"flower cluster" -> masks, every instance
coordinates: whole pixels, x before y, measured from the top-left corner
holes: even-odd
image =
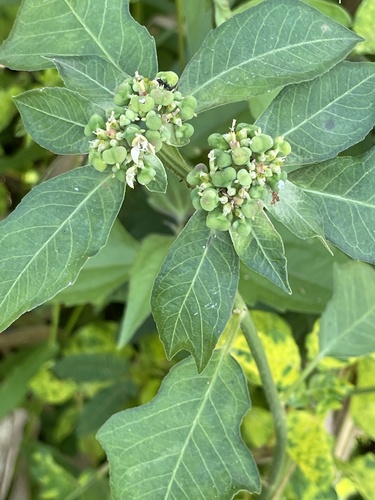
[[[187,144],[194,131],[192,125],[186,122],[195,116],[195,111],[197,104],[196,99],[192,96],[183,97],[176,87],[178,83],[178,77],[174,72],[158,72],[152,81],[136,73],[135,78],[129,78],[119,85],[114,96],[114,107],[107,111],[107,119],[96,114],[91,117],[85,128],[85,135],[93,138],[90,142],[89,161],[97,170],[102,171],[109,167],[121,180],[125,180],[129,186],[133,187],[136,179],[141,185],[146,185],[156,177],[155,162],[155,154],[162,148],[163,142],[178,147]]]
[[[251,221],[259,210],[263,210],[263,202],[270,198],[272,204],[279,200],[278,191],[283,188],[287,175],[281,168],[286,157],[291,151],[291,145],[281,137],[274,138],[263,133],[259,127],[243,123],[238,124],[234,121],[230,131],[223,135],[216,133],[211,135],[208,139],[209,144],[213,149],[208,153],[209,167],[202,163],[198,164],[187,176],[187,182],[194,187],[191,193],[193,205],[197,210],[202,209],[208,212],[206,223],[209,228],[224,231],[231,229],[245,236],[251,233]]]

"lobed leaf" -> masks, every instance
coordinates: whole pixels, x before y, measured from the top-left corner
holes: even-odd
[[[375,264],[374,246],[375,242],[375,234],[372,229],[375,216],[375,197],[373,188],[375,171],[375,148],[358,157],[340,157],[312,166],[294,171],[289,175],[289,179],[305,191],[318,205],[322,215],[324,227],[325,237],[353,258]]]
[[[25,92],[14,98],[15,102],[27,131],[35,141],[43,147],[57,154],[83,154],[89,152],[89,140],[84,134],[84,129],[93,113],[99,113],[104,114],[102,109],[96,106],[76,92],[63,88],[43,88]]]
[[[233,17],[208,34],[201,47],[193,57],[181,76],[179,89],[186,95],[193,94],[198,102],[198,112],[232,102],[241,101],[285,85],[311,79],[323,73],[342,60],[361,39],[349,30],[310,7],[297,0],[268,0]]]
[[[199,371],[203,370],[210,358],[217,341],[230,316],[237,287],[239,271],[239,262],[232,246],[228,232],[210,230],[206,225],[206,214],[201,211],[195,213],[170,248],[154,284],[151,301],[152,312],[169,359],[180,350],[185,349],[192,353]]]
[[[249,236],[244,237],[235,232],[231,232],[231,236],[235,250],[243,263],[249,268],[255,271],[265,277],[288,293],[292,293],[288,282],[287,267],[287,263],[284,251],[284,246],[280,236],[263,210],[251,221],[251,232]]]
[[[253,492],[260,492],[260,483],[256,466],[239,433],[239,425],[250,404],[246,381],[239,364],[224,350],[215,352],[203,373],[198,374],[193,359],[190,357],[172,368],[169,374],[163,381],[158,395],[148,404],[119,413],[111,417],[99,431],[97,437],[107,453],[111,470],[112,494],[116,500],[132,498],[190,498],[205,500],[211,498],[230,500],[238,490],[243,489]]]
[[[124,184],[117,180],[112,173],[100,173],[91,166],[85,166],[61,175],[45,182],[32,189],[23,199],[14,211],[0,225],[0,243],[3,250],[0,259],[0,308],[2,312],[0,319],[0,332],[4,329],[22,314],[51,298],[59,291],[73,283],[86,260],[97,253],[104,245],[124,197]]]
[[[51,58],[57,69],[67,88],[75,91],[90,101],[104,108],[113,107],[113,100],[117,86],[125,80],[129,75],[120,70],[111,62],[99,56],[89,55],[91,56],[77,56],[55,57]]]
[[[14,70],[37,70],[54,66],[45,56],[100,56],[109,61],[119,70],[132,75],[137,71],[147,77],[153,77],[157,71],[156,49],[154,40],[145,27],[139,25],[130,15],[128,0],[63,0],[48,0],[25,0],[21,6],[15,23],[10,35],[0,48],[0,63]]]
[[[274,136],[283,135],[292,146],[292,152],[286,159],[285,165],[302,165],[326,160],[335,156],[340,152],[363,139],[375,124],[375,68],[373,63],[363,62],[358,63],[342,62],[320,77],[313,80],[284,88],[256,122],[267,134]]]
[[[334,294],[321,318],[319,336],[321,356],[328,356],[348,358],[348,357],[365,355],[375,351],[375,337],[374,333],[375,311],[375,272],[371,267],[365,264],[356,262],[351,262],[343,266],[336,266],[334,272]]]

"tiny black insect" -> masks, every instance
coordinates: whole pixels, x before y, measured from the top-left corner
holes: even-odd
[[[171,86],[166,82],[164,81],[160,78],[159,77],[156,81],[162,86],[166,89],[170,91],[173,91],[176,87],[176,85],[172,86]]]

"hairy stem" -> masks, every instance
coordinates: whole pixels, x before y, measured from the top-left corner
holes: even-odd
[[[238,292],[235,300],[235,307],[243,311],[241,327],[259,371],[268,405],[272,414],[273,418],[276,436],[276,447],[269,478],[269,487],[261,493],[260,499],[268,500],[273,498],[273,494],[282,480],[282,476],[286,454],[287,432],[285,414],[284,408],[280,401],[279,397],[265,353],[253,321],[245,303]]]

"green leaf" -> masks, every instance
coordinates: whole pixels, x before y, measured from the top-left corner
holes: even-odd
[[[135,260],[139,246],[138,242],[127,232],[120,222],[116,221],[109,235],[107,242],[98,254],[88,260],[81,270],[77,279],[73,285],[66,288],[57,294],[51,301],[55,303],[62,303],[67,306],[91,303],[95,305],[100,305],[117,289],[128,280],[131,268]]]
[[[337,266],[334,270],[334,294],[321,318],[319,335],[320,343],[320,356],[329,356],[345,358],[364,355],[375,351],[375,337],[374,333],[375,313],[375,271],[368,265],[356,262],[351,262],[343,266]]]
[[[105,58],[120,70],[132,75],[137,71],[147,77],[153,77],[157,71],[157,63],[154,39],[145,28],[140,25],[130,16],[128,0],[93,0],[89,2],[70,0],[51,0],[47,3],[42,0],[24,0],[11,33],[0,49],[0,62],[11,69],[24,70],[35,70],[52,67],[52,63],[43,56],[75,56],[96,55]]]
[[[356,33],[357,33],[364,38],[364,41],[359,44],[355,49],[356,53],[363,54],[365,53],[370,54],[375,54],[375,33],[373,28],[375,21],[375,4],[373,0],[362,0],[358,7],[356,11],[355,16],[353,27]]]
[[[360,39],[358,36],[315,10],[297,0],[268,0],[255,7],[233,17],[216,29],[210,32],[201,47],[187,66],[180,79],[180,89],[185,95],[190,94],[194,95],[198,102],[198,112],[228,103],[247,99],[252,96],[265,93],[281,86],[311,79],[328,70],[347,55]]]
[[[319,207],[323,218],[325,237],[354,259],[366,261],[375,264],[374,246],[375,242],[375,233],[371,230],[375,216],[375,200],[373,194],[373,190],[375,171],[375,147],[361,156],[355,157],[340,157],[315,165],[295,171],[289,175],[289,179],[305,191],[316,203]]]
[[[236,361],[227,354],[225,350],[216,352],[203,373],[197,374],[194,362],[191,357],[176,365],[164,380],[157,396],[148,404],[116,414],[99,430],[97,437],[107,453],[110,463],[113,495],[116,500],[135,498],[193,498],[197,500],[213,499],[228,500],[241,488],[255,493],[260,491],[260,482],[255,464],[239,433],[239,425],[250,404],[246,381],[242,371]]]
[[[98,392],[89,400],[84,405],[82,411],[80,413],[77,428],[77,432],[78,436],[82,436],[93,433],[96,433],[109,417],[123,408],[125,404],[129,402],[130,398],[135,396],[136,390],[135,392],[136,387],[131,381],[127,380],[124,382],[119,383],[118,381],[112,385],[103,389]]]
[[[375,458],[372,451],[351,460],[347,463],[341,462],[339,466],[340,471],[342,471],[344,477],[349,479],[354,485],[356,490],[359,494],[359,497],[368,500],[372,500],[375,486]]]
[[[267,209],[275,218],[281,222],[294,234],[300,238],[305,239],[311,237],[319,236],[324,237],[323,221],[319,210],[319,206],[300,188],[286,180],[284,188],[279,193],[280,200],[276,203],[267,205]]]
[[[27,131],[35,141],[43,147],[57,154],[76,154],[87,153],[89,149],[89,140],[84,134],[84,127],[94,113],[104,114],[103,110],[94,105],[77,93],[64,88],[45,88],[38,90],[31,90],[17,96],[15,102],[20,113],[25,127]]]
[[[358,63],[343,62],[313,81],[288,86],[282,90],[256,123],[268,134],[272,136],[283,135],[292,146],[292,151],[286,160],[285,165],[301,165],[325,160],[334,157],[340,152],[363,139],[373,127],[375,122],[375,68],[373,63],[362,62]]]
[[[218,339],[230,317],[238,282],[239,264],[228,233],[211,230],[206,226],[206,214],[201,211],[195,213],[170,248],[165,261],[155,281],[151,302],[152,311],[162,340],[169,358],[184,348],[193,354],[198,370],[202,371],[208,362]]]
[[[301,0],[305,3],[315,8],[327,16],[342,24],[344,26],[348,28],[350,27],[352,23],[351,18],[348,12],[341,5],[333,3],[329,0]],[[356,33],[362,36],[357,30]],[[341,3],[341,0],[338,2]]]
[[[373,440],[375,440],[375,429],[373,424],[375,417],[374,381],[375,377],[375,359],[369,357],[365,357],[356,364],[356,389],[360,391],[364,391],[368,390],[369,392],[358,393],[354,392],[351,399],[350,406],[350,414],[355,424],[369,437]]]
[[[113,101],[115,90],[119,84],[123,82],[129,75],[120,70],[111,62],[98,56],[79,56],[55,57],[51,58],[57,69],[67,88],[73,90],[83,96],[91,102],[105,108],[113,107]]]
[[[165,169],[163,164],[157,156],[149,154],[145,154],[144,157],[145,162],[147,158],[147,165],[151,167],[156,171],[156,175],[154,179],[144,187],[151,192],[161,193],[165,193],[167,189],[167,177]]]
[[[118,346],[120,348],[126,345],[151,312],[150,299],[154,280],[162,264],[172,240],[170,237],[159,235],[150,235],[144,239],[138,252],[137,257],[131,270],[128,297],[125,313],[121,323]]]
[[[84,166],[40,184],[28,193],[14,211],[0,225],[0,241],[2,252],[0,259],[0,309],[2,313],[0,319],[0,332],[4,329],[22,314],[51,298],[60,290],[72,284],[86,260],[97,253],[104,245],[124,197],[124,184],[117,180],[112,173],[100,173],[90,166]]]
[[[26,350],[22,358],[16,366],[14,366],[0,385],[0,421],[14,408],[21,403],[28,389],[28,385],[31,378],[36,374],[43,363],[53,357],[57,349],[56,345],[46,344],[40,344],[30,349]]]
[[[284,251],[284,246],[280,236],[263,210],[252,220],[251,232],[249,236],[244,237],[235,232],[230,231],[235,250],[243,263],[249,268],[264,276],[286,292],[291,294],[291,290],[288,282],[287,267],[287,263]]]
[[[202,2],[202,0],[190,0],[187,2],[182,2],[182,6],[186,22],[186,35],[187,45],[189,49],[190,56],[192,56],[200,47],[205,37],[212,27],[212,8],[209,2]]]
[[[333,292],[333,267],[335,263],[342,264],[348,262],[349,257],[337,250],[331,255],[317,238],[304,240],[298,238],[279,223],[275,226],[283,241],[288,264],[288,278],[293,294],[288,296],[278,287],[260,275],[243,266],[240,271],[239,291],[248,305],[254,306],[259,302],[280,311],[291,311],[320,314],[324,309]]]
[[[79,383],[116,380],[129,373],[129,364],[125,359],[106,353],[84,353],[82,354],[74,354],[65,356],[55,364],[52,370],[58,377],[74,380]]]

